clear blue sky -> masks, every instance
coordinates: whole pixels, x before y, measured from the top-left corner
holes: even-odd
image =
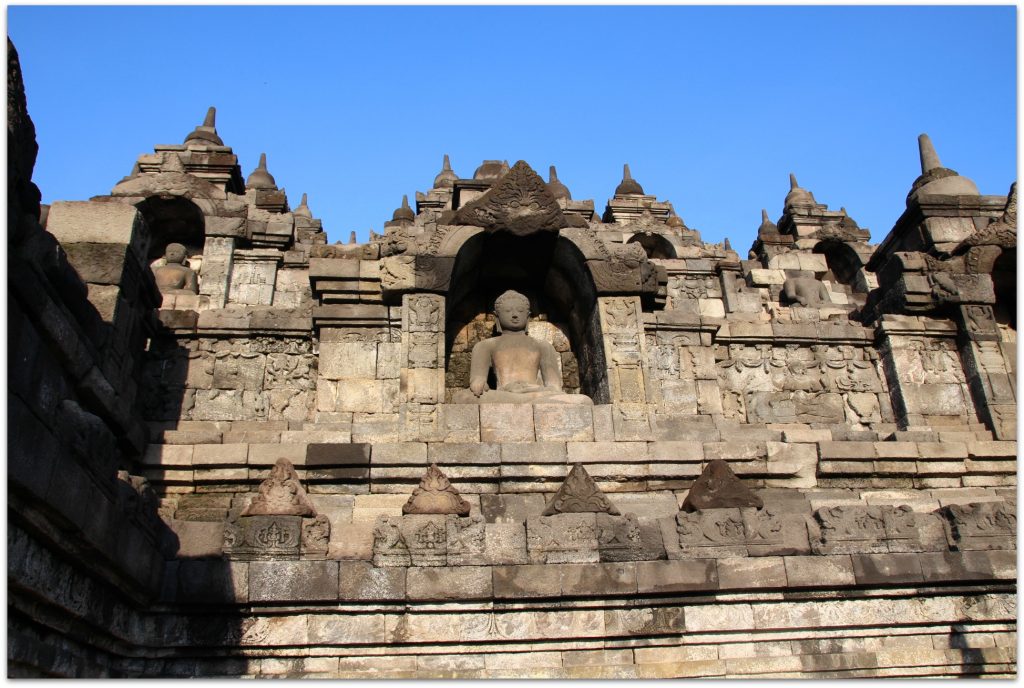
[[[218,133],[239,157],[244,177],[266,151],[269,168],[295,207],[303,191],[334,242],[381,229],[403,196],[428,190],[446,152],[459,176],[470,177],[483,159],[524,159],[545,177],[553,163],[575,199],[591,199],[603,210],[627,163],[647,193],[672,202],[684,221],[710,242],[728,237],[742,254],[751,244],[764,206],[774,220],[780,215],[790,172],[823,203],[846,210],[880,242],[905,207],[905,196],[919,172],[916,136],[929,132],[943,163],[974,180],[983,194],[1005,194],[1016,175],[1016,7],[300,7],[11,7],[7,29],[21,56],[29,105],[41,149],[34,177],[46,202],[83,199],[108,192],[155,143],[181,143],[213,104],[218,108]]]

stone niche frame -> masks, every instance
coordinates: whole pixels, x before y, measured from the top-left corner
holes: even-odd
[[[578,371],[579,392],[588,396],[597,404],[607,404],[611,398],[597,292],[583,255],[571,240],[553,233],[539,233],[519,237],[503,232],[475,234],[463,243],[456,256],[446,297],[444,357],[445,371],[450,368],[455,337],[479,316],[492,313],[495,298],[511,288],[528,296],[531,302],[531,324],[544,319],[558,327],[568,339],[572,358],[563,357],[563,386],[566,379],[564,365],[574,363]],[[470,341],[463,343],[470,352],[474,343],[493,334],[490,329],[473,334]]]

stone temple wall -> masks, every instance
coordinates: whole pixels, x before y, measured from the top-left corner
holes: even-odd
[[[765,214],[749,253],[702,241],[668,203],[646,194],[628,170],[603,212],[572,196],[553,171],[546,183],[527,165],[487,161],[465,179],[446,164],[429,191],[402,205],[368,243],[330,244],[304,198],[294,209],[264,159],[245,180],[211,113],[180,145],[159,145],[105,196],[41,207],[31,175],[36,150],[16,54],[9,43],[8,672],[18,676],[253,676],[475,678],[1014,676],[1016,671],[1016,194],[983,197],[969,180],[942,166],[927,136],[920,141],[922,169],[893,228],[878,245],[844,210],[831,210],[793,180],[777,222]],[[527,334],[555,348],[561,390],[594,403],[557,403],[542,396],[517,403],[455,403],[469,383],[473,346],[495,335],[494,299],[510,288],[528,297],[533,315]]]

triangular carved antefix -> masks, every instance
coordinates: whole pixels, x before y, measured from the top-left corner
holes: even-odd
[[[420,483],[402,509],[403,514],[423,514],[468,516],[471,505],[462,498],[436,464],[431,464],[427,470]]]
[[[316,512],[300,483],[293,465],[287,459],[279,458],[271,471],[269,477],[260,484],[259,493],[241,516],[268,515],[291,515],[309,517],[315,516]]]
[[[503,230],[518,236],[524,236],[539,232],[555,232],[569,225],[555,198],[541,177],[524,161],[520,160],[486,193],[459,209],[451,220],[451,224],[483,227],[488,232]]]
[[[547,516],[563,513],[606,513],[612,515],[619,515],[619,511],[608,499],[581,464],[576,463],[573,467],[566,479],[547,506],[542,515]]]
[[[752,492],[734,473],[726,461],[718,459],[709,462],[702,473],[691,487],[680,509],[685,512],[691,512],[715,508],[753,507],[759,509],[763,507],[763,500]]]

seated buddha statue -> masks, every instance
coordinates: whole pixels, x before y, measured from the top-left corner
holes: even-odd
[[[184,264],[186,257],[186,247],[179,243],[169,243],[165,250],[165,256],[166,264],[153,269],[156,284],[162,294],[198,294],[198,278],[196,272]]]
[[[556,403],[591,404],[592,400],[586,395],[565,393],[562,388],[558,353],[550,343],[530,337],[526,330],[530,313],[529,299],[522,294],[509,289],[496,299],[494,312],[500,327],[500,335],[477,343],[472,349],[469,389],[457,392],[453,398],[453,403]],[[493,367],[498,389],[488,389],[488,374]]]

